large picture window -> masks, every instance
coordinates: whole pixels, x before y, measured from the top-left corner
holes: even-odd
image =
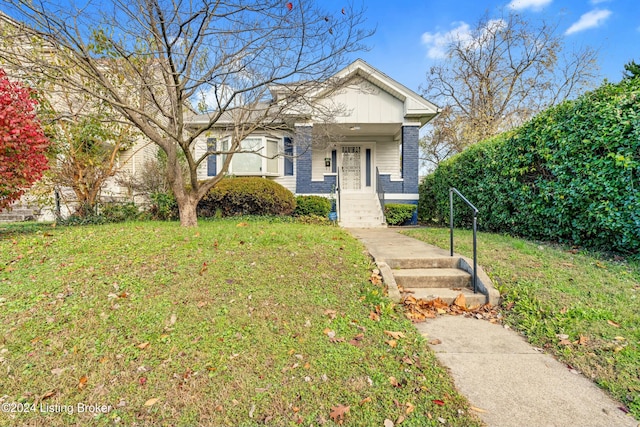
[[[274,176],[280,174],[280,157],[279,140],[269,137],[262,136],[247,138],[240,143],[241,151],[247,152],[239,152],[233,155],[228,173],[234,175],[267,175]],[[222,141],[222,149],[226,151],[230,149],[230,141],[228,138]],[[223,154],[221,164],[227,157]]]

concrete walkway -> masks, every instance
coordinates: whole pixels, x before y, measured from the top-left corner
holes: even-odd
[[[571,370],[565,365],[529,345],[519,334],[502,326],[473,318],[446,315],[416,325],[419,332],[429,340],[439,339],[442,343],[430,346],[442,364],[449,368],[458,390],[466,396],[480,418],[490,427],[552,427],[640,427],[640,423],[619,409],[620,403],[616,402],[584,376]],[[442,256],[443,250],[398,233],[393,229],[350,229],[350,233],[363,242],[378,263],[390,259]]]

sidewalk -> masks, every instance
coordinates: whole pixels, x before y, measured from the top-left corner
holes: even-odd
[[[553,358],[528,344],[519,334],[502,326],[473,318],[446,315],[416,325],[417,330],[429,340],[438,339],[442,343],[430,346],[444,366],[448,367],[459,391],[466,396],[480,418],[490,427],[552,427],[640,427],[640,423],[619,409],[620,404],[616,402],[589,380]],[[377,262],[393,259],[442,256],[443,250],[403,235],[392,229],[351,229],[350,232],[364,244]]]

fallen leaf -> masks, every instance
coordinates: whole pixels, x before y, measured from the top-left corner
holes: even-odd
[[[159,399],[157,398],[152,398],[148,400],[144,403],[144,406],[151,406],[158,402]]]
[[[369,395],[369,397],[367,397],[363,399],[359,402],[360,404],[361,405],[365,403],[368,403],[372,401],[372,399]]]
[[[55,390],[51,390],[47,392],[41,397],[41,400],[44,400],[49,398],[55,395],[56,391]]]
[[[442,343],[443,342],[439,339],[433,339],[428,342],[431,345],[438,345]]]
[[[392,348],[396,348],[397,346],[397,341],[395,340],[387,340],[389,341],[384,341]]]
[[[143,342],[145,343],[138,344],[137,347],[141,349],[145,349],[151,344],[148,342]]]
[[[401,332],[390,331],[388,330],[384,330],[384,334],[385,334],[391,337],[396,340],[401,338],[405,338],[405,334]]]
[[[329,415],[332,420],[338,424],[341,425],[343,424],[345,417],[345,415],[349,412],[350,408],[350,406],[340,405],[338,405],[334,407],[331,407],[330,415]]]
[[[561,339],[563,340],[560,340],[558,344],[563,346],[567,346],[572,344],[569,340],[565,339]]]
[[[445,404],[445,402],[439,399],[433,399],[432,402],[437,405],[440,406],[444,406]]]
[[[394,386],[394,387],[398,387],[399,386],[399,382],[397,380],[394,376],[390,376],[388,379],[390,384]]]
[[[483,409],[472,406],[470,406],[469,409],[476,412],[483,413],[487,413],[488,411]]]
[[[380,317],[379,314],[375,313],[376,312],[371,311],[369,315],[369,319],[376,322],[380,321]]]
[[[607,323],[612,326],[616,327],[620,327],[620,324],[617,323],[613,321],[609,320],[607,320]]]
[[[466,299],[464,295],[465,294],[460,293],[456,298],[454,301],[453,305],[463,309],[466,309]]]
[[[578,344],[583,346],[586,345],[589,340],[590,339],[586,336],[580,335],[578,340]]]
[[[78,388],[80,389],[82,389],[87,386],[86,385],[88,381],[88,377],[85,375],[79,379]]]
[[[249,225],[249,224],[245,222],[241,222],[236,225],[238,227],[248,227]]]
[[[199,272],[200,277],[201,276],[207,271],[208,267],[208,265],[206,261],[204,262],[203,262],[202,266]]]
[[[323,314],[328,316],[332,320],[336,318],[337,313],[336,310],[328,309],[326,309]]]
[[[147,381],[146,377],[140,377],[139,380],[140,385],[143,386],[145,385]]]
[[[384,427],[394,427],[395,425],[393,421],[389,419],[385,419],[384,422]]]
[[[402,415],[400,415],[397,419],[395,423],[397,425],[401,424],[405,419],[406,418]]]
[[[408,415],[412,413],[415,409],[415,406],[409,402],[408,401],[405,405],[406,407],[405,414]]]

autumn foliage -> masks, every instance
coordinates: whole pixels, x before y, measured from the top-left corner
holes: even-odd
[[[44,153],[49,144],[35,113],[37,102],[32,96],[32,91],[19,83],[10,81],[4,71],[0,69],[0,209],[3,209],[19,198],[30,185],[41,178],[43,171],[47,169],[47,159]]]

